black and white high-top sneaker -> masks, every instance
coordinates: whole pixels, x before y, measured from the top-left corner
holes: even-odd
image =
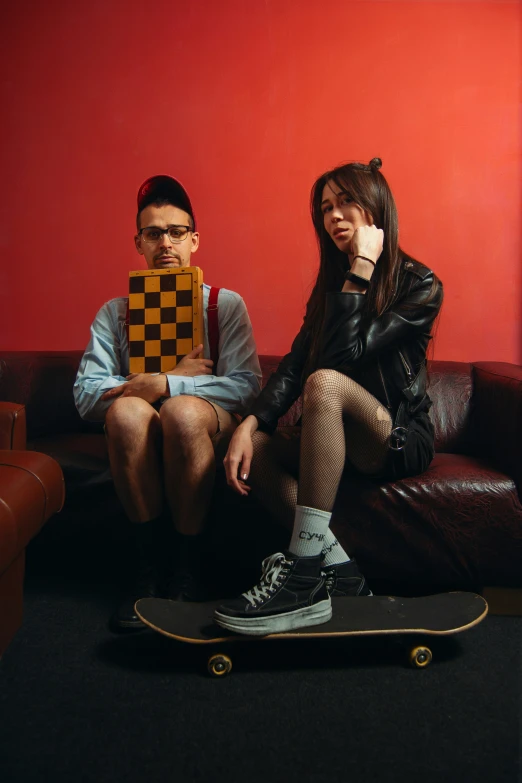
[[[237,599],[225,602],[215,611],[215,622],[228,630],[249,635],[263,635],[282,632],[302,627],[316,625],[327,622],[332,616],[331,602],[320,566],[321,556],[298,558],[290,552],[275,554],[263,561],[263,571],[260,583]]]
[[[331,597],[335,597],[350,596],[354,597],[361,596],[372,596],[373,594],[368,585],[364,576],[359,570],[356,561],[353,559],[347,562],[323,567],[328,592]]]

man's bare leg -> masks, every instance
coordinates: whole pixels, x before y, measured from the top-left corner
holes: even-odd
[[[201,552],[203,528],[211,500],[215,477],[215,457],[212,439],[218,430],[219,423],[215,409],[206,400],[186,395],[182,395],[168,400],[161,406],[160,417],[163,435],[163,461],[165,493],[177,534],[176,547],[168,593],[171,599],[182,600],[202,600],[204,593],[201,583]]]
[[[215,458],[212,440],[218,429],[217,411],[204,399],[183,395],[166,400],[161,409],[160,418],[163,434],[163,455],[165,492],[176,529],[183,535],[197,535],[202,532],[204,523],[211,499],[215,476]]]
[[[161,515],[163,491],[162,485],[161,448],[161,430],[159,414],[149,403],[138,397],[121,397],[116,399],[109,409],[106,418],[106,430],[111,471],[117,494],[130,520],[137,523],[146,522]]]
[[[131,522],[138,556],[138,573],[136,582],[111,618],[111,625],[114,630],[135,630],[143,627],[134,610],[134,604],[139,598],[161,595],[164,576],[161,562],[165,551],[165,523],[160,517],[162,509],[163,497],[161,459],[161,431],[159,415],[149,403],[139,397],[120,397],[113,402],[106,416],[106,432],[111,469],[117,493]]]

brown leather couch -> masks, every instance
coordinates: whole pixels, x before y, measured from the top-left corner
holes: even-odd
[[[394,482],[381,483],[345,472],[336,503],[332,525],[343,546],[355,554],[368,578],[419,591],[438,589],[481,589],[487,586],[522,588],[522,366],[492,362],[468,363],[433,361],[430,367],[430,394],[434,402],[431,413],[436,433],[436,456],[428,471],[417,477]],[[63,352],[0,352],[0,399],[18,402],[26,406],[29,448],[49,454],[62,465],[69,497],[79,503],[111,484],[102,426],[81,422],[73,404],[72,387],[82,351]],[[280,357],[262,355],[261,360],[265,381],[276,366]],[[279,424],[292,427],[300,413],[299,400]],[[226,488],[220,498],[237,510],[238,502],[227,497]]]
[[[23,610],[23,589],[26,546],[50,517],[62,508],[64,500],[64,482],[62,472],[57,462],[48,455],[25,450],[26,440],[26,428],[25,409],[23,405],[0,402],[0,656],[2,655],[21,623]]]

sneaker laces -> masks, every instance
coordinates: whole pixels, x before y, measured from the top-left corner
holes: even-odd
[[[287,573],[290,563],[285,557],[283,553],[276,553],[262,561],[262,576],[259,584],[255,586],[250,590],[241,595],[255,608],[257,603],[261,603],[272,595],[280,585],[282,577]]]
[[[325,584],[328,592],[331,593],[335,586],[337,580],[336,575],[334,568],[329,570],[322,570],[322,573],[325,578]]]

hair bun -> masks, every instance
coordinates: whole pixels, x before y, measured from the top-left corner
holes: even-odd
[[[379,171],[382,166],[382,161],[380,158],[376,157],[370,161],[369,165],[373,172],[374,171]]]

